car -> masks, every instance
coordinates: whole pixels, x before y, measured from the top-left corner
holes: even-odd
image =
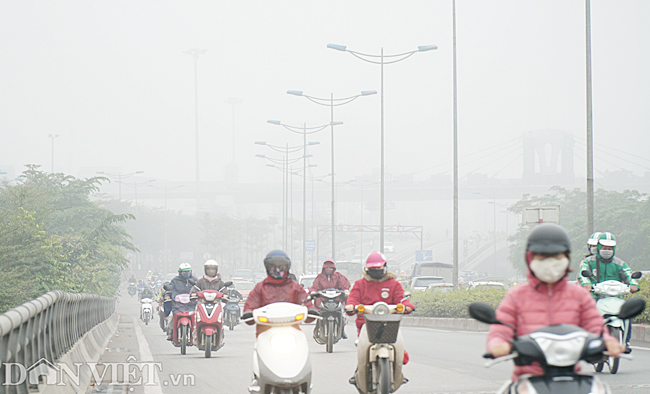
[[[425,291],[431,285],[435,283],[445,283],[444,277],[438,276],[420,276],[412,278],[409,284],[411,291]]]
[[[444,278],[446,283],[452,282],[453,265],[448,263],[438,262],[416,262],[413,266],[412,271],[410,276],[411,278],[423,276],[440,276]]]
[[[301,286],[305,289],[309,289],[312,285],[317,275],[311,274],[307,274],[305,275],[301,275],[301,276],[298,281]]]
[[[493,281],[476,281],[474,282],[469,282],[469,283],[466,289],[469,290],[483,290],[495,288],[506,289],[506,287],[504,283]]]
[[[395,253],[395,250],[393,242],[385,242],[384,245],[384,253]]]
[[[434,283],[430,285],[429,285],[426,291],[435,292],[440,292],[442,293],[451,292],[455,290],[454,285],[451,283]],[[455,288],[458,289],[458,287]]]
[[[247,300],[248,296],[255,286],[256,285],[252,282],[248,281],[234,281],[233,284],[234,289],[238,291],[243,297],[243,301]]]
[[[267,274],[263,272],[255,272],[253,278],[253,282],[255,283],[259,282],[263,280],[267,277]]]
[[[363,265],[361,262],[351,261],[336,261],[336,271],[340,273],[346,277],[352,285],[356,280],[357,280],[362,278],[363,272]]]
[[[246,281],[253,282],[253,276],[254,278],[253,271],[250,269],[235,269],[232,275],[231,280],[234,281]]]

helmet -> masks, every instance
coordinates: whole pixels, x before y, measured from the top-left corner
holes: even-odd
[[[216,260],[210,259],[211,260],[207,260],[204,264],[204,268],[206,267],[213,266],[218,268],[218,264]]]
[[[265,268],[268,275],[276,279],[288,278],[289,272],[291,266],[291,262],[288,255],[284,251],[280,250],[273,250],[267,254],[264,260]],[[274,271],[272,271],[273,266],[277,266],[279,264],[286,265],[286,269],[282,272],[282,276],[278,277]]]
[[[528,265],[532,259],[532,254],[553,254],[564,253],[569,254],[571,248],[570,239],[566,231],[559,225],[551,223],[544,223],[535,227],[530,233],[528,237],[526,251],[527,252],[526,259]]]
[[[598,233],[597,242],[598,245],[600,250],[600,245],[607,246],[615,247],[616,245],[616,241],[614,235],[609,232],[604,232],[602,233]]]
[[[386,260],[383,254],[379,252],[375,251],[368,255],[365,265],[365,269],[374,268],[380,268],[385,266],[386,264]]]
[[[179,272],[190,271],[192,270],[191,265],[188,263],[181,263],[179,266],[178,270]]]
[[[204,272],[206,276],[212,277],[216,276],[218,272],[218,264],[215,260],[209,259],[211,260],[207,260],[204,264]]]
[[[327,268],[331,268],[336,269],[336,267],[334,261],[331,259],[326,259],[323,263],[322,269],[323,267],[323,269]]]
[[[601,233],[600,232],[596,232],[592,234],[588,240],[587,243],[589,246],[595,246],[598,244],[598,240]]]

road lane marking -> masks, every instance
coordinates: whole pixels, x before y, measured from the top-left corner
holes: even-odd
[[[140,328],[138,320],[133,318],[134,322],[134,326],[138,343],[139,351],[142,361],[144,360],[153,362],[154,360],[147,341]],[[144,394],[164,394],[160,385],[160,375],[157,370],[155,373],[159,377],[155,385],[144,385]]]

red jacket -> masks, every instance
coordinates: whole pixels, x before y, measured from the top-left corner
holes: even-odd
[[[277,302],[286,302],[303,305],[302,302],[308,295],[301,285],[291,279],[277,280],[268,277],[257,283],[253,290],[249,294],[246,302],[244,306],[244,311],[249,311]],[[304,305],[309,308],[313,307],[312,301],[308,301]]]
[[[331,288],[335,288],[341,290],[348,290],[350,287],[350,282],[345,276],[340,273],[335,271],[332,275],[327,275],[323,272],[318,274],[309,290],[312,291],[317,291]]]
[[[496,316],[498,320],[515,327],[518,336],[526,335],[536,330],[549,325],[564,324],[570,324],[578,326],[590,332],[600,335],[603,330],[604,322],[596,307],[594,299],[584,288],[567,283],[566,276],[550,288],[535,277],[528,271],[528,282],[509,289],[496,311]],[[491,325],[486,343],[488,350],[494,345],[499,343],[508,342],[513,338],[513,331],[508,327],[501,325]],[[520,374],[527,374],[542,375],[542,368],[536,364],[529,366],[516,366],[511,379],[516,380]],[[606,329],[603,335],[606,340],[612,340]]]
[[[372,305],[377,302],[383,301],[390,305],[395,305],[401,302],[405,306],[407,306],[415,310],[415,306],[408,300],[401,301],[404,297],[404,291],[401,285],[396,279],[396,275],[390,272],[383,278],[378,281],[373,279],[364,272],[363,277],[355,282],[349,295],[346,305],[351,305],[355,306],[360,304],[367,305]],[[360,329],[365,321],[362,314],[358,314],[356,321],[357,328]]]

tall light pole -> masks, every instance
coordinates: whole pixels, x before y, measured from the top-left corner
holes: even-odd
[[[151,179],[146,181],[140,182],[136,182],[132,183],[122,182],[126,185],[130,187],[134,187],[135,197],[135,207],[137,212],[138,205],[138,201],[137,188],[141,186],[144,186],[156,181],[156,179]]]
[[[168,235],[167,212],[167,193],[185,186],[183,185],[179,185],[171,187],[167,186],[158,186],[149,184],[148,186],[164,192],[164,244],[165,264],[165,268],[168,273],[171,269],[170,264],[168,245]]]
[[[53,170],[54,164],[54,139],[60,136],[57,134],[49,134],[48,136],[51,140],[51,173],[54,173],[54,168]]]
[[[290,90],[286,93],[293,95],[304,97],[317,104],[330,107],[331,144],[331,178],[332,176],[331,200],[332,246],[332,259],[336,261],[335,227],[335,183],[334,178],[335,174],[334,165],[334,107],[347,104],[355,100],[359,97],[373,95],[377,93],[376,91],[363,91],[359,94],[353,96],[338,98],[335,99],[333,93],[331,93],[329,98],[319,98],[314,96],[306,95],[301,91],[294,90]]]
[[[334,122],[332,119],[329,124],[308,128],[304,123],[302,127],[288,125],[276,120],[268,120],[267,122],[271,124],[282,126],[286,129],[294,133],[303,134],[303,142],[306,152],[306,145],[307,147],[306,138],[307,134],[313,134],[321,131],[330,125],[332,132],[332,170],[334,166],[334,162],[333,130],[334,126],[343,124],[343,122]],[[304,222],[306,219],[306,209],[303,209],[303,273],[305,270],[305,263],[304,258],[306,258],[306,227],[304,226]],[[306,200],[306,180],[303,181],[303,207]],[[334,210],[332,210],[332,240],[334,240],[334,228],[335,224],[334,219]],[[304,169],[306,172],[306,162],[304,162]],[[332,200],[332,209],[334,203]]]
[[[459,253],[458,246],[458,238],[459,234],[458,223],[458,150],[457,115],[457,75],[456,52],[456,13],[455,0],[452,0],[453,30],[453,118],[453,147],[454,151],[453,156],[453,235],[453,260],[452,277],[453,289],[458,288],[459,263],[458,258]]]
[[[103,171],[96,171],[97,174],[105,175],[109,177],[110,178],[116,178],[119,186],[119,190],[118,199],[121,200],[121,190],[122,180],[130,177],[137,174],[141,174],[145,172],[143,171],[137,171],[129,173],[123,174],[119,171],[118,174],[113,174],[107,173]]]
[[[384,193],[385,184],[384,179],[384,172],[385,168],[384,161],[384,71],[384,65],[395,63],[406,59],[416,53],[432,50],[439,48],[435,45],[420,46],[415,50],[399,54],[389,55],[384,55],[383,47],[381,48],[380,55],[365,54],[356,51],[348,50],[346,46],[334,44],[327,44],[328,48],[350,53],[355,57],[367,62],[381,65],[381,153],[380,206],[380,252],[383,253],[384,249],[384,212],[385,208]],[[379,61],[374,60],[379,57]],[[383,60],[388,57],[388,61]]]
[[[184,53],[193,57],[194,59],[194,77],[195,93],[195,155],[196,161],[195,165],[196,179],[196,197],[197,213],[199,210],[200,192],[200,188],[199,184],[200,180],[199,167],[199,139],[198,116],[198,62],[199,56],[205,53],[207,49],[192,48],[188,50],[184,51]]]
[[[586,108],[587,112],[586,116],[587,130],[586,142],[587,148],[587,224],[588,235],[594,233],[594,200],[593,157],[593,135],[592,102],[592,82],[591,59],[591,29],[590,6],[590,0],[585,0],[586,22]]]

